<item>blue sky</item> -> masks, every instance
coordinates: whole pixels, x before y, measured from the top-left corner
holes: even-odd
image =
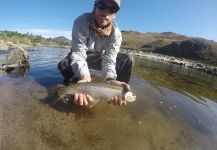
[[[217,41],[217,0],[122,0],[121,9],[115,20],[121,30],[130,30],[142,32],[166,32],[170,31],[189,36],[200,37]],[[71,32],[73,21],[75,18],[83,13],[92,11],[94,0],[31,0],[1,0],[0,5],[1,5],[0,12],[0,30],[15,30],[24,33],[29,32],[35,34],[39,34],[45,37],[53,37],[63,35],[69,38],[71,37]]]

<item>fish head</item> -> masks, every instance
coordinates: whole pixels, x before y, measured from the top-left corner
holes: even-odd
[[[63,94],[59,96],[58,101],[63,101],[61,102],[67,103],[71,100],[73,99],[74,95],[72,94]]]

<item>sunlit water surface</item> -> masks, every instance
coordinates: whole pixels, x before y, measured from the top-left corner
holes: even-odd
[[[54,98],[50,95],[52,87],[62,83],[63,79],[57,69],[57,63],[70,51],[67,49],[49,48],[40,48],[34,51],[29,51],[30,57],[30,70],[25,77],[20,78],[4,75],[0,75],[0,149],[15,149],[19,150],[28,149],[65,149],[92,149],[137,150],[217,150],[217,77],[198,71],[167,63],[159,62],[142,58],[135,58],[135,64],[133,73],[130,84],[137,97],[136,101],[123,107],[113,106],[104,102],[100,102],[92,108],[83,108],[77,107],[72,104],[66,105],[61,104],[54,106],[50,106],[49,103]],[[0,53],[1,57],[6,53]]]

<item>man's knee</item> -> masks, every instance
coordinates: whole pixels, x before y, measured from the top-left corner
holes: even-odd
[[[119,53],[117,59],[116,69],[117,75],[117,80],[128,83],[130,79],[131,73],[133,66],[133,60],[134,60],[132,56],[132,55],[125,53]]]
[[[133,55],[129,54],[127,54],[127,58],[128,62],[130,62],[132,65],[134,63],[134,59]]]
[[[132,67],[134,62],[134,59],[132,55],[130,54],[124,53],[124,56],[123,56],[125,64],[126,65],[129,67]]]
[[[66,56],[68,57],[66,57],[58,63],[57,67],[60,71],[61,73],[64,77],[65,78],[71,78],[74,74],[72,70],[71,63],[70,65],[71,62],[70,57]]]
[[[121,59],[126,61],[130,63],[130,61],[133,65],[134,60],[133,55],[126,53],[121,53],[120,56],[121,54]]]

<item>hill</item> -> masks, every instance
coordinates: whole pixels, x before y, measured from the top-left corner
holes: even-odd
[[[162,54],[170,56],[174,56],[176,57],[189,59],[195,61],[195,60],[203,63],[217,66],[217,42],[201,38],[189,37],[171,32],[153,33],[149,32],[147,33],[143,33],[132,31],[122,31],[123,39],[121,48],[130,50],[134,52],[149,52]],[[72,41],[62,36],[54,38],[45,38],[39,35],[33,35],[28,33],[26,34],[22,34],[17,32],[11,31],[0,31],[0,40],[8,42],[12,42],[19,45],[38,46],[42,46],[65,47],[69,47]],[[6,46],[2,46],[3,48]]]
[[[125,49],[129,49],[136,52],[140,51],[158,53],[170,56],[172,56],[189,59],[195,61],[199,61],[208,64],[217,66],[217,42],[210,40],[202,39],[204,38],[189,37],[171,32],[155,33],[142,33],[131,31],[122,31],[123,37],[122,48]]]
[[[5,31],[0,31],[0,40],[2,40],[6,42],[13,42],[14,44],[30,46],[50,46],[59,47],[70,46],[71,44],[67,38],[63,37],[58,37],[53,39],[51,38],[45,38],[40,35],[34,35],[29,33],[23,34],[19,33],[15,31],[11,31],[3,30]]]
[[[57,44],[62,45],[70,46],[71,44],[71,40],[70,40],[63,36],[61,36],[51,39],[57,43]]]

